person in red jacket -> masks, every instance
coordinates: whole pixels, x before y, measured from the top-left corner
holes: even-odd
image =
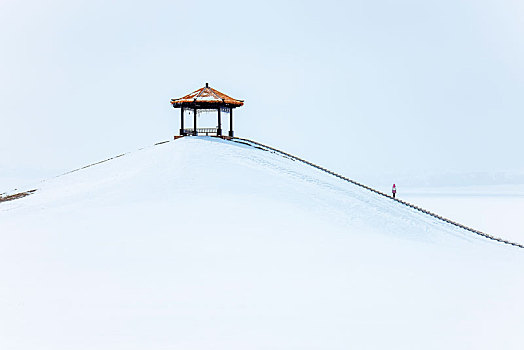
[[[392,195],[394,199],[396,195],[397,190],[396,187],[396,186],[394,183],[392,189]]]

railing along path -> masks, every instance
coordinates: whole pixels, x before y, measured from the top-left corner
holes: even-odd
[[[488,239],[521,248],[524,248],[524,245],[493,236],[478,230],[469,227],[446,218],[402,200],[391,196],[387,194],[350,179],[310,162],[285,152],[249,139],[234,137],[232,141],[249,145],[264,150],[269,150],[280,154],[318,169],[329,174],[360,187],[397,202],[401,204],[414,209],[418,211],[455,226],[471,232]]]

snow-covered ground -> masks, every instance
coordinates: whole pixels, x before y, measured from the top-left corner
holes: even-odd
[[[406,189],[400,193],[401,198],[464,224],[495,236],[503,237],[509,240],[517,242],[524,242],[524,185],[509,185],[469,186],[438,187],[428,188]]]
[[[520,349],[524,338],[524,279],[524,250],[497,243],[451,226],[300,163],[269,152],[231,142],[202,137],[190,137],[133,152],[107,162],[39,183],[35,194],[15,201],[0,203],[0,339],[1,349],[422,349],[494,349]]]

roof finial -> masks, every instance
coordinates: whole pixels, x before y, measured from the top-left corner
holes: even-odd
[[[209,85],[206,81],[206,88],[210,87],[209,86]]]

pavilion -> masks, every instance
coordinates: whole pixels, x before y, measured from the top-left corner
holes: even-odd
[[[172,107],[181,109],[180,136],[175,136],[175,138],[186,136],[209,135],[225,138],[234,137],[233,124],[233,109],[243,105],[245,101],[235,99],[210,87],[207,82],[205,86],[181,98],[171,100]],[[217,110],[217,127],[211,128],[197,128],[197,118],[199,111],[205,111],[208,110]],[[221,116],[222,112],[229,113],[229,132],[228,136],[222,136],[222,121]],[[193,111],[193,128],[185,128],[184,123],[184,111]]]

